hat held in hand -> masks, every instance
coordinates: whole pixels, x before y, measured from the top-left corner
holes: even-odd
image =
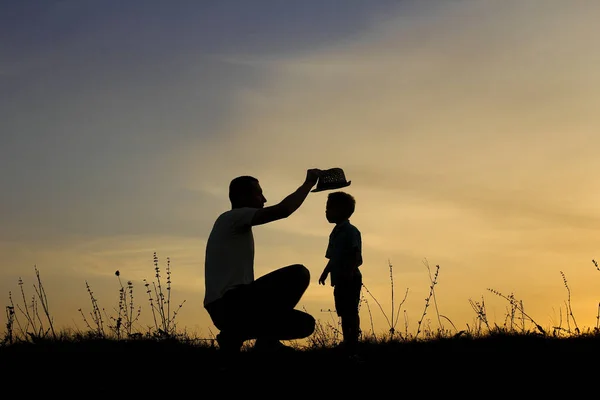
[[[332,190],[341,188],[349,186],[351,183],[351,181],[347,181],[344,172],[341,168],[330,168],[332,169],[323,170],[318,180],[316,188],[310,192],[318,192],[328,190]]]

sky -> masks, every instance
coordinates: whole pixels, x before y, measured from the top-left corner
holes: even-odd
[[[108,316],[116,313],[120,282],[133,282],[135,306],[142,306],[141,326],[153,325],[144,280],[155,281],[153,255],[156,251],[162,276],[170,259],[173,306],[183,304],[176,317],[179,328],[208,339],[218,332],[203,307],[205,243],[216,216],[230,208],[227,192],[230,180],[239,174],[258,177],[268,204],[275,204],[302,184],[307,169],[341,167],[352,184],[344,190],[356,197],[356,210],[350,221],[362,231],[364,284],[361,323],[363,331],[387,332],[404,296],[395,328],[415,333],[430,291],[430,277],[439,265],[435,296],[423,319],[425,326],[462,330],[477,324],[471,301],[485,302],[489,323],[504,324],[509,303],[490,289],[522,301],[527,314],[543,327],[567,326],[567,307],[570,303],[577,327],[596,327],[599,300],[600,273],[591,260],[600,257],[599,159],[600,51],[598,47],[600,3],[587,0],[423,0],[188,1],[44,0],[0,3],[0,243],[3,265],[0,271],[0,304],[9,305],[9,293],[22,308],[20,277],[28,304],[34,295],[38,268],[55,326],[84,330],[93,305],[85,283]],[[311,271],[311,283],[298,307],[310,312],[320,323],[336,325],[331,287],[318,285],[331,228],[324,215],[327,192],[311,193],[298,211],[285,220],[254,228],[256,277],[288,264],[302,263]]]

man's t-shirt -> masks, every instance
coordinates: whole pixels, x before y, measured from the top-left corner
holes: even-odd
[[[205,291],[204,306],[220,298],[229,289],[238,285],[251,283],[254,279],[254,240],[252,230],[251,221],[257,209],[253,208],[237,208],[225,212],[218,217],[212,229],[207,241],[205,257]]]
[[[360,256],[359,265],[362,265],[362,243],[361,234],[359,230],[347,220],[336,225],[333,229],[330,235],[325,257],[331,260],[332,263],[330,273],[331,284],[335,285],[339,280],[342,268],[348,268],[348,266],[343,264],[343,260],[347,259],[348,255],[353,255],[357,250]]]

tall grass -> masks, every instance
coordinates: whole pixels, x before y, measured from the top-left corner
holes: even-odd
[[[76,331],[71,336],[66,330],[58,334],[55,330],[49,307],[48,300],[38,269],[34,266],[37,282],[33,285],[35,293],[29,300],[25,290],[23,278],[18,280],[22,303],[14,302],[12,292],[9,292],[9,304],[6,308],[7,321],[5,333],[0,343],[4,345],[20,342],[37,342],[45,340],[93,338],[100,339],[173,338],[181,337],[181,333],[177,329],[176,318],[185,301],[172,308],[171,266],[170,258],[167,258],[164,282],[156,251],[153,255],[155,281],[143,280],[152,314],[154,324],[144,327],[139,323],[142,307],[135,302],[133,281],[128,280],[124,286],[120,271],[115,272],[118,282],[118,301],[116,306],[108,310],[100,305],[89,283],[85,280],[85,288],[89,296],[91,306],[89,310],[78,309],[87,330],[83,331]]]
[[[31,296],[29,302],[24,287],[24,281],[19,277],[18,284],[23,303],[15,305],[11,292],[9,292],[9,304],[6,308],[7,318],[6,333],[3,342],[11,343],[17,338],[22,338],[34,341],[44,338],[50,337],[56,340],[57,336],[54,326],[49,307],[48,299],[42,281],[39,270],[34,266],[37,283],[33,284],[35,294]],[[16,311],[20,312],[22,319],[19,319]]]
[[[0,341],[2,346],[25,342],[57,341],[91,339],[131,340],[136,339],[175,339],[180,341],[207,343],[214,347],[214,338],[195,338],[178,329],[176,320],[185,300],[176,306],[172,306],[172,273],[170,257],[165,260],[164,276],[156,251],[153,255],[154,280],[142,279],[151,313],[151,325],[143,326],[140,321],[142,306],[136,302],[134,282],[129,279],[123,283],[120,271],[116,271],[118,299],[114,307],[107,309],[101,306],[89,283],[85,280],[85,287],[90,299],[89,309],[78,308],[87,329],[74,331],[66,330],[58,332],[55,327],[48,299],[39,270],[34,266],[36,280],[33,286],[34,291],[32,295],[27,294],[23,279],[18,280],[20,302],[15,300],[11,291],[8,295],[8,304],[5,309],[7,318],[5,331]],[[458,330],[449,318],[440,312],[436,296],[440,266],[431,267],[426,259],[424,263],[429,280],[429,290],[419,318],[416,323],[416,333],[411,334],[405,306],[409,291],[407,287],[402,298],[397,302],[393,263],[388,262],[391,296],[391,304],[385,307],[364,284],[359,307],[366,307],[369,319],[364,325],[368,325],[370,330],[361,332],[361,341],[367,343],[412,342],[461,336],[476,338],[500,334],[514,334],[556,337],[569,337],[585,335],[600,335],[600,302],[598,308],[595,327],[582,330],[577,323],[571,304],[571,291],[565,273],[560,272],[567,293],[564,308],[566,320],[563,326],[561,305],[559,322],[548,333],[525,309],[524,302],[511,293],[507,295],[493,287],[486,290],[505,300],[507,305],[503,323],[499,325],[491,322],[488,316],[484,297],[476,301],[469,299],[469,303],[475,314],[475,321],[473,325],[466,324],[466,329]],[[335,310],[320,310],[328,315],[327,320],[318,319],[315,331],[306,341],[308,350],[335,347],[342,339],[341,324]],[[387,328],[381,335],[375,332],[371,299],[387,323]],[[435,314],[437,329],[424,322],[432,307]],[[402,330],[397,329],[402,312],[404,325]],[[596,269],[600,271],[597,261],[592,260]],[[452,330],[445,328],[446,323],[452,326]]]

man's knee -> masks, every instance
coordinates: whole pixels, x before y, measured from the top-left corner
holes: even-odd
[[[307,287],[310,281],[310,271],[304,265],[300,264],[294,264],[287,267],[286,267],[289,271],[289,273],[294,275],[294,281],[300,282],[304,282]]]

